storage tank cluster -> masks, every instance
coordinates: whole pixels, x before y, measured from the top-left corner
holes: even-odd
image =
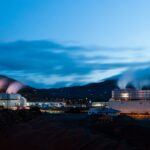
[[[27,105],[27,100],[19,94],[12,94],[4,93],[0,93],[0,106],[1,108],[12,109],[25,108]]]

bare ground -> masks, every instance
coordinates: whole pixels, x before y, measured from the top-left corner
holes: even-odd
[[[150,127],[143,127],[139,125],[130,124],[114,123],[100,123],[97,121],[92,121],[88,119],[86,114],[67,114],[53,115],[43,114],[41,115],[36,115],[31,119],[26,119],[26,121],[21,121],[18,123],[14,123],[9,125],[4,128],[1,128],[0,143],[0,149],[5,150],[150,150],[150,144],[149,140],[150,134]]]

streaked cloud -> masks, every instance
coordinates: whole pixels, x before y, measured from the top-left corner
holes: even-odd
[[[0,53],[3,55],[0,55],[0,66],[1,74],[14,78],[32,86],[42,88],[60,87],[64,86],[77,85],[81,85],[93,82],[98,82],[112,76],[119,74],[128,69],[132,67],[141,66],[148,66],[150,65],[149,61],[150,55],[148,52],[148,49],[142,48],[128,48],[130,47],[122,48],[96,47],[88,47],[79,45],[67,44],[63,44],[52,41],[36,40],[34,41],[20,41],[4,43],[0,43]]]

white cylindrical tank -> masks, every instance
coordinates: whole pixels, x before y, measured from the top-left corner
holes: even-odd
[[[26,98],[22,97],[20,99],[20,106],[22,107],[26,107],[27,106],[27,102]]]

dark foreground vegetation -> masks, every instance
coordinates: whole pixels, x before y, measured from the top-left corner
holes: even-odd
[[[6,110],[0,111],[0,149],[5,150],[67,150],[150,150],[150,144],[149,140],[150,134],[150,125],[149,121],[136,121],[132,119],[124,117],[113,120],[96,118],[88,118],[86,114],[50,114],[41,114],[38,109],[33,109],[29,111],[10,111]]]

